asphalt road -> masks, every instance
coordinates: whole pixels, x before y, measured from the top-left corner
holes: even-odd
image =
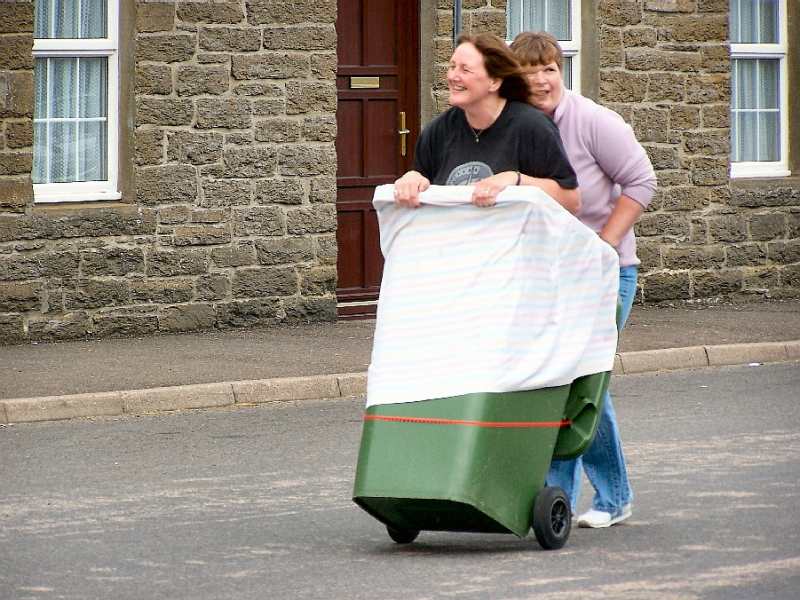
[[[532,536],[523,540],[510,536],[423,532],[411,546],[395,546],[380,526],[349,500],[358,443],[363,400],[289,403],[234,410],[198,411],[150,417],[69,421],[0,427],[0,599],[250,599],[279,598],[419,600],[424,598],[651,599],[797,599],[800,580],[800,363],[778,364],[618,377],[612,382],[636,494],[632,519],[607,530],[575,530],[564,550],[542,551]]]

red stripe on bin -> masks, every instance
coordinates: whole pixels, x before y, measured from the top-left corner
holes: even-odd
[[[493,428],[546,428],[563,427],[571,425],[572,421],[567,419],[556,421],[513,421],[501,422],[481,421],[434,418],[375,415],[367,415],[364,415],[364,421],[375,421],[409,423],[426,424],[471,426]]]

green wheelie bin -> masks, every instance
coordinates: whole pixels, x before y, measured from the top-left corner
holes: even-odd
[[[544,549],[562,548],[571,531],[571,504],[562,489],[544,485],[552,458],[573,458],[583,453],[593,439],[610,373],[606,372],[579,377],[570,385],[506,393],[481,393],[404,403],[370,406],[365,413],[353,498],[360,507],[386,525],[390,537],[397,543],[411,543],[421,531],[443,531],[512,533],[522,538],[533,528],[537,540]]]
[[[545,486],[552,459],[578,457],[593,440],[617,340],[612,314],[618,288],[619,261],[613,249],[540,190],[527,186],[505,188],[491,212],[470,206],[470,186],[432,186],[420,195],[424,209],[411,210],[396,206],[391,186],[378,186],[374,197],[385,261],[369,376],[368,395],[353,493],[354,502],[385,525],[393,541],[411,543],[421,531],[511,533],[523,538],[532,529],[544,549],[562,548],[569,536],[572,518],[569,501],[562,489]]]

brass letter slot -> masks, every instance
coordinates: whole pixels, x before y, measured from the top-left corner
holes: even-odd
[[[375,89],[380,88],[380,77],[374,76],[350,76],[350,89]]]

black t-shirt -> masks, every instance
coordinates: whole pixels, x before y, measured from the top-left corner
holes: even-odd
[[[508,101],[496,121],[489,127],[476,134],[470,126],[462,109],[453,107],[433,120],[422,132],[416,144],[414,168],[436,185],[469,185],[492,175],[505,171],[518,171],[529,176],[554,179],[563,189],[575,189],[578,185],[576,175],[568,160],[557,129],[552,120],[539,110],[522,102]]]

